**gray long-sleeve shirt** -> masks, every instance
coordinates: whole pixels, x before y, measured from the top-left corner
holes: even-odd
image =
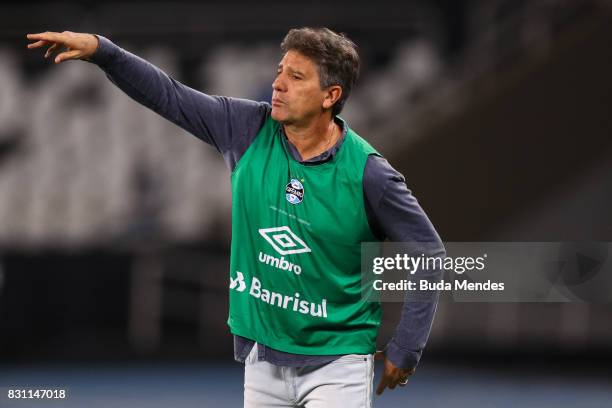
[[[89,61],[98,65],[111,81],[137,102],[151,109],[205,142],[214,146],[223,156],[228,167],[232,170],[253,141],[271,108],[269,104],[241,99],[207,95],[178,82],[153,65],[137,56],[126,51],[99,35],[99,47]],[[374,234],[381,240],[387,239],[398,242],[438,242],[440,249],[436,255],[442,255],[444,250],[438,234],[415,198],[407,187],[403,176],[393,168],[384,158],[372,155],[368,159],[364,170],[363,183],[364,197],[368,222]],[[385,349],[386,357],[398,367],[408,369],[417,365],[428,338],[436,308],[436,302],[407,302],[403,306],[400,321],[392,338]],[[258,343],[258,358],[281,366],[303,366],[320,364],[334,360],[337,356],[300,355],[282,352]],[[316,157],[303,161],[295,147],[287,140],[290,152],[296,160],[315,165],[330,160],[342,146],[347,130],[345,123],[336,119],[343,128],[343,135],[333,147]],[[234,335],[235,360],[243,362],[253,346],[254,341]]]

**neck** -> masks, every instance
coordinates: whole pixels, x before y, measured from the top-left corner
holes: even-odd
[[[330,115],[326,115],[305,125],[289,124],[283,124],[285,134],[290,142],[296,147],[301,157],[304,161],[321,154],[333,146],[340,132],[339,127]]]

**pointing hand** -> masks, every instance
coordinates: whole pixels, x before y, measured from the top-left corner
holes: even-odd
[[[31,34],[27,34],[27,39],[36,41],[27,45],[28,49],[40,48],[49,45],[44,57],[47,58],[64,46],[64,50],[55,57],[54,62],[57,64],[67,60],[78,59],[86,59],[93,55],[98,46],[98,40],[96,36],[92,34],[80,33],[65,31],[61,33],[55,32],[48,32]]]

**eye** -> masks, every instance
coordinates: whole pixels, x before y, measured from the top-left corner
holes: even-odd
[[[295,73],[292,77],[294,78],[292,79],[300,80],[302,79],[301,76],[300,76],[296,74]]]

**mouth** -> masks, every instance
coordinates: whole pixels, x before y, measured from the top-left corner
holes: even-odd
[[[285,104],[285,102],[280,99],[276,98],[272,98],[272,106],[273,106],[277,107]]]

